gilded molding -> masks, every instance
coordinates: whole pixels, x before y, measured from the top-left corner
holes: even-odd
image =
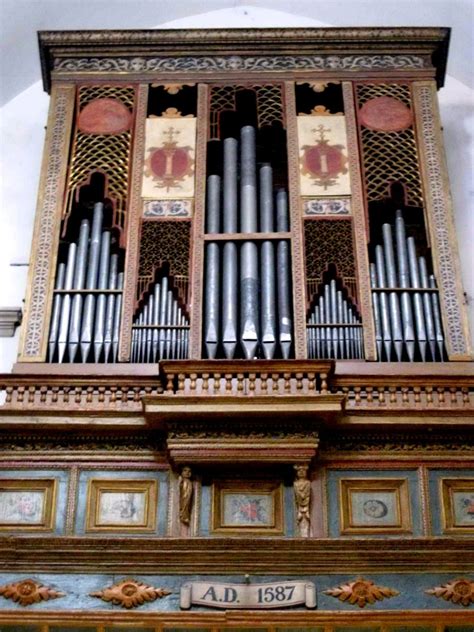
[[[446,346],[450,360],[471,360],[472,354],[467,316],[463,303],[463,293],[459,260],[456,247],[457,240],[455,230],[447,169],[443,148],[441,125],[437,104],[436,87],[433,81],[413,83],[413,99],[416,115],[416,128],[428,224],[433,250],[433,262],[439,286]]]
[[[46,356],[47,339],[49,330],[48,323],[54,280],[52,272],[56,265],[57,251],[68,158],[73,118],[75,89],[75,85],[60,85],[54,87],[51,97],[45,145],[39,187],[39,193],[33,235],[33,244],[30,261],[25,312],[22,329],[19,360],[23,362],[44,361]]]
[[[255,573],[281,574],[360,573],[362,567],[366,573],[397,572],[413,572],[414,568],[427,572],[470,573],[474,567],[474,540],[464,537],[422,537],[411,539],[405,537],[377,538],[344,539],[267,537],[262,539],[247,537],[232,538],[222,537],[203,537],[195,538],[157,537],[137,538],[133,536],[96,537],[76,536],[72,537],[2,536],[0,540],[0,562],[4,572],[33,573],[64,573],[65,568],[74,568],[74,572],[86,573],[148,574],[151,568],[164,568],[167,574],[227,574],[244,575],[251,568]]]
[[[346,602],[352,605],[356,605],[363,609],[368,604],[373,604],[377,601],[379,601],[399,595],[398,591],[388,587],[383,587],[377,585],[372,581],[359,578],[354,581],[343,584],[341,586],[323,591],[323,593],[336,598],[342,602]]]
[[[306,325],[306,311],[307,301],[304,268],[304,248],[302,230],[297,229],[301,223],[300,204],[301,200],[299,162],[299,150],[296,103],[295,97],[294,82],[284,82],[284,101],[285,121],[287,132],[288,176],[288,189],[290,225],[293,229],[291,244],[291,259],[293,278],[293,293],[292,297],[294,318],[293,328],[295,355],[296,359],[303,359],[307,357]]]
[[[255,72],[290,71],[327,71],[358,71],[386,69],[399,70],[423,69],[431,66],[430,60],[423,56],[410,54],[398,55],[369,54],[361,55],[306,55],[256,56],[250,55],[190,56],[168,57],[164,56],[148,57],[131,56],[127,57],[76,57],[56,59],[53,68],[54,73],[96,72],[105,73],[134,73],[153,72],[158,73],[201,72],[210,73],[236,71]]]
[[[453,603],[467,607],[474,603],[474,582],[465,578],[460,578],[462,579],[453,580],[443,585],[425,591],[426,593]]]
[[[119,362],[129,362],[133,317],[136,299],[136,292],[139,260],[140,226],[142,211],[142,201],[141,196],[145,143],[145,127],[148,98],[148,85],[140,85],[137,90],[135,124],[133,132],[133,151],[130,172],[128,216],[128,231],[122,312],[120,341],[119,348]]]
[[[0,595],[6,599],[10,599],[22,606],[26,607],[32,604],[65,596],[65,594],[32,579],[28,579],[5,585],[0,587]]]
[[[353,219],[353,228],[357,275],[357,282],[359,293],[360,308],[363,326],[364,346],[365,359],[371,361],[377,359],[370,283],[369,262],[367,247],[368,238],[367,221],[364,200],[364,190],[361,173],[361,160],[359,149],[357,121],[354,100],[353,85],[349,82],[343,82],[342,86],[344,103],[348,148],[351,189],[351,203]]]
[[[163,588],[156,588],[133,579],[125,579],[111,586],[95,592],[90,593],[90,596],[99,598],[106,602],[110,602],[114,605],[129,609],[138,607],[148,602],[152,602],[159,598],[162,598],[172,593],[168,590]]]

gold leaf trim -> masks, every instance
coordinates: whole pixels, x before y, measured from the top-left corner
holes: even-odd
[[[474,603],[474,582],[465,578],[461,578],[456,580],[452,580],[443,585],[425,591],[426,593],[453,603],[467,607]]]
[[[65,593],[57,591],[50,587],[44,585],[32,579],[27,579],[22,581],[5,585],[0,587],[0,595],[7,599],[11,599],[22,606],[27,606],[36,603],[65,596]]]
[[[163,588],[156,588],[137,581],[132,579],[126,579],[111,586],[99,591],[90,593],[90,596],[99,598],[106,602],[110,602],[114,605],[117,605],[128,609],[137,607],[142,605],[146,602],[153,602],[158,598],[162,598],[172,593],[168,590]]]
[[[368,604],[372,604],[378,601],[399,595],[398,591],[391,588],[378,586],[372,581],[361,578],[356,579],[356,580],[325,591],[323,593],[336,598],[342,602],[346,602],[363,608]]]

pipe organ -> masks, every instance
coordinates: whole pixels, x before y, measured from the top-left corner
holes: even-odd
[[[229,68],[218,80],[202,73],[179,84],[166,75],[150,82],[134,81],[131,73],[123,83],[105,79],[71,84],[71,122],[66,143],[71,160],[65,172],[59,231],[55,238],[43,304],[45,329],[32,357],[53,364],[155,363],[167,359],[327,359],[390,362],[440,362],[465,357],[450,342],[448,322],[453,299],[442,282],[439,288],[434,277],[443,274],[441,252],[436,240],[436,219],[429,207],[428,183],[422,163],[421,114],[418,95],[422,85],[404,76],[371,80],[333,71],[320,78],[317,71],[264,73],[261,82]],[[20,356],[26,362],[33,352],[23,347]]]
[[[474,502],[473,451],[474,376],[435,93],[443,82],[449,31],[437,28],[45,32],[39,35],[44,78],[51,102],[19,357],[11,375],[0,375],[0,630],[46,632],[129,630],[275,631],[462,632],[472,627]]]

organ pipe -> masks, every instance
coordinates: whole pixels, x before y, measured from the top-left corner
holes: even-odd
[[[395,217],[395,250],[393,245],[392,226],[386,222],[382,227],[383,245],[377,244],[375,248],[375,267],[371,263],[371,279],[374,319],[379,360],[391,361],[393,348],[396,361],[407,360],[433,361],[444,360],[444,340],[436,281],[433,275],[428,275],[426,258],[417,256],[415,241],[412,236],[406,236],[406,228],[402,212],[398,210]],[[384,356],[379,343],[381,334],[383,339]]]
[[[308,356],[311,359],[363,359],[362,330],[361,321],[357,311],[349,297],[345,298],[343,289],[338,289],[338,280],[333,278],[320,287],[313,306],[308,313],[307,322]]]
[[[223,140],[223,175],[221,188],[219,175],[210,175],[207,180],[206,230],[207,234],[205,273],[205,305],[203,333],[205,351],[208,358],[223,356],[231,360],[240,353],[247,359],[262,357],[272,359],[278,355],[284,358],[290,358],[292,342],[291,286],[291,269],[289,245],[287,240],[277,238],[278,232],[287,232],[289,227],[287,193],[283,190],[273,191],[273,168],[267,163],[257,166],[256,151],[256,129],[246,124],[240,131],[240,142],[231,137]],[[238,232],[251,235],[249,239],[232,240],[232,235]],[[227,238],[212,242],[212,235],[222,231]],[[266,234],[259,239],[258,233]]]
[[[152,285],[137,311],[133,320],[131,358],[132,362],[140,362],[145,363],[156,362],[166,359],[183,359],[187,357],[189,334],[189,321],[172,286],[172,282],[168,276],[164,275]]]
[[[68,247],[67,263],[61,262],[58,265],[49,338],[49,362],[74,362],[78,360],[78,350],[81,362],[113,362],[117,361],[122,299],[121,294],[123,287],[123,273],[119,271],[119,254],[111,252],[111,234],[109,230],[103,230],[103,204],[99,202],[94,205],[92,221],[92,229],[88,218],[81,221],[77,242],[71,241]]]

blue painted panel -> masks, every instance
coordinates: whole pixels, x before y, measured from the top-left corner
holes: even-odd
[[[433,535],[443,535],[442,504],[441,480],[445,478],[455,479],[456,478],[474,478],[474,469],[451,470],[439,469],[430,469],[428,477],[429,485],[429,504],[431,513],[432,531]]]
[[[283,490],[284,516],[284,535],[289,536],[296,536],[295,530],[296,512],[295,508],[294,491],[292,486],[285,486]]]
[[[199,536],[209,536],[211,529],[211,487],[208,485],[201,485],[201,492],[200,507]]]
[[[56,479],[57,488],[56,503],[56,516],[54,524],[54,530],[49,532],[42,532],[41,536],[56,535],[64,535],[65,525],[69,476],[69,470],[27,469],[29,470],[1,470],[0,475],[0,479],[13,479],[17,480],[40,479]],[[2,530],[2,534],[8,534],[8,532]],[[12,529],[12,533],[16,533],[16,529]]]
[[[360,538],[371,537],[388,538],[392,537],[394,538],[418,536],[423,535],[421,508],[421,501],[418,480],[418,472],[414,470],[345,470],[327,469],[327,498],[329,529],[329,537]],[[412,526],[413,532],[409,534],[387,534],[347,535],[341,536],[341,531],[339,499],[339,480],[349,478],[372,479],[376,478],[385,479],[393,478],[396,479],[407,479],[408,483],[411,511]]]
[[[452,573],[429,574],[419,573],[387,573],[365,575],[367,579],[374,581],[377,585],[389,587],[399,591],[400,595],[365,606],[364,612],[386,611],[399,612],[409,610],[446,611],[445,620],[449,622],[449,611],[460,611],[459,605],[430,596],[424,592],[435,585],[441,585],[452,579]],[[34,604],[28,607],[27,613],[45,611],[86,611],[105,613],[119,610],[117,606],[90,595],[124,579],[124,575],[35,574],[35,580],[65,593],[64,597]],[[179,612],[180,587],[188,581],[207,581],[243,583],[243,576],[203,576],[191,575],[187,576],[153,575],[138,576],[134,575],[135,579],[156,587],[166,588],[171,594],[161,599],[143,604],[140,608],[140,612]],[[252,583],[281,582],[296,580],[316,583],[318,610],[344,613],[359,612],[361,608],[325,594],[325,590],[338,586],[354,579],[354,575],[327,574],[314,576],[251,576]],[[26,612],[25,608],[10,600],[0,599],[0,611]],[[25,579],[27,575],[7,573],[0,575],[0,585]],[[216,612],[209,608],[193,606],[192,612]],[[302,605],[291,610],[308,611]]]
[[[87,512],[87,493],[89,480],[94,479],[117,480],[154,480],[158,481],[157,526],[155,534],[164,536],[166,534],[169,481],[169,472],[148,470],[138,471],[132,469],[128,471],[116,470],[84,470],[79,473],[78,488],[76,505],[75,534],[80,535],[85,534],[85,528]],[[122,533],[134,537],[143,537],[143,534],[135,534],[125,531]],[[114,534],[119,537],[123,534],[117,531],[107,534],[112,538]]]

